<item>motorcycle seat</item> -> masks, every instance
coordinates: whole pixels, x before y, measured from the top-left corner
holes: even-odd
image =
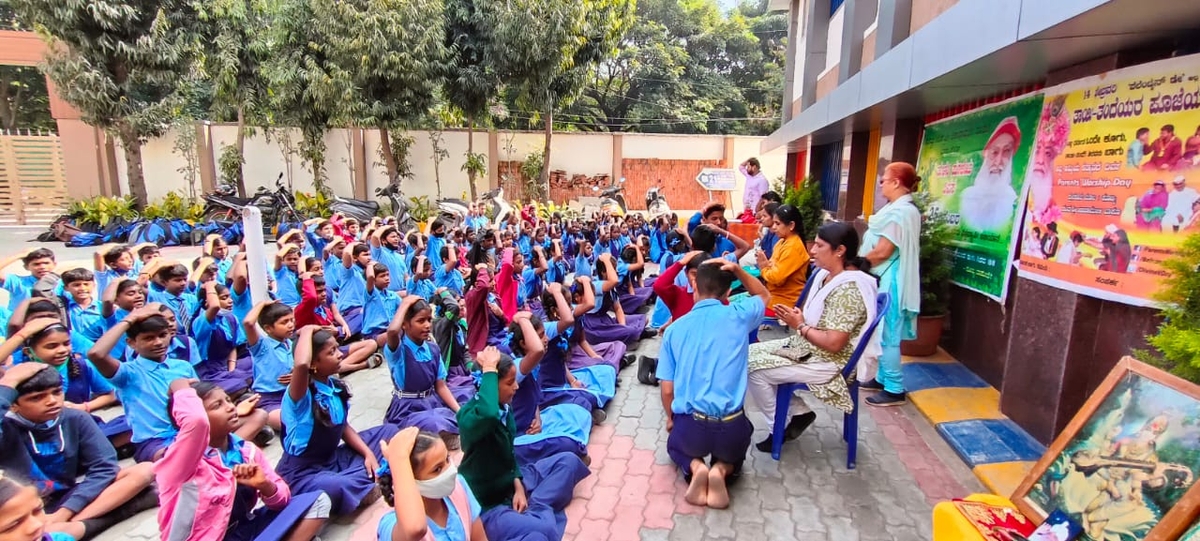
[[[379,209],[379,203],[375,201],[368,201],[352,199],[342,199],[338,198],[333,204],[348,205],[368,209]]]
[[[209,196],[214,199],[230,203],[239,206],[248,206],[255,198],[244,198],[232,195],[212,194]]]

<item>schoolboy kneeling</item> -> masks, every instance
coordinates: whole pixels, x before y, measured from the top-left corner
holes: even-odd
[[[728,507],[730,499],[726,483],[738,477],[751,441],[753,428],[743,409],[748,380],[748,336],[762,323],[769,294],[765,286],[747,273],[736,263],[714,258],[697,269],[695,281],[697,302],[690,312],[671,325],[664,334],[657,370],[663,405],[667,412],[668,453],[681,470],[689,485],[685,499],[694,505],[722,508]],[[751,296],[725,305],[731,285],[735,278],[743,283]],[[719,328],[728,329],[724,334],[711,332]]]

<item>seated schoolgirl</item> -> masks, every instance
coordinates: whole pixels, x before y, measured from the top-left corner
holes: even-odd
[[[0,465],[6,476],[20,476],[34,483],[44,503],[46,528],[51,531],[66,532],[79,539],[94,536],[120,521],[157,504],[153,489],[148,489],[154,477],[151,464],[138,464],[125,469],[118,468],[116,452],[87,412],[64,402],[63,379],[50,365],[30,362],[11,367],[0,379]],[[31,342],[66,330],[60,324],[44,317],[25,328]]]
[[[79,538],[70,533],[49,530],[43,502],[36,487],[31,485],[28,480],[20,479],[15,474],[0,477],[0,523],[13,526],[4,532],[4,541],[75,541]],[[76,528],[75,535],[79,533],[84,528]]]
[[[440,348],[430,340],[432,335],[432,309],[426,301],[414,295],[404,299],[387,329],[385,353],[392,375],[393,385],[393,396],[385,417],[385,422],[402,427],[415,426],[448,438],[459,434],[453,415],[459,408],[460,402],[470,398],[474,390],[469,388],[452,388],[446,383],[447,370],[442,362]]]
[[[479,354],[476,360],[482,371],[482,381],[479,393],[459,411],[458,420],[462,435],[463,457],[460,471],[477,498],[483,510],[481,518],[488,538],[497,540],[516,539],[562,539],[566,525],[565,508],[571,501],[576,484],[591,473],[577,453],[561,452],[529,464],[520,464],[515,453],[516,424],[510,406],[518,389],[516,368],[511,359],[501,357],[499,350],[490,346]]]
[[[258,407],[269,413],[267,424],[277,431],[281,429],[280,411],[286,386],[290,381],[293,362],[292,342],[295,320],[292,309],[279,301],[265,301],[256,305],[242,322],[248,348],[252,358],[254,377],[251,389],[259,395]]]
[[[326,244],[323,254],[323,274],[326,284],[327,294],[330,299],[334,299],[341,286],[345,269],[342,263],[343,259],[343,253],[346,243],[340,236],[336,236]]]
[[[627,346],[622,342],[607,342],[592,344],[588,340],[580,318],[594,307],[595,297],[591,278],[586,276],[578,276],[571,289],[580,291],[579,303],[574,305],[569,313],[572,323],[564,332],[569,335],[567,365],[570,370],[581,369],[597,365],[611,366],[615,371],[633,362],[636,356],[632,354],[627,354]],[[550,310],[547,314],[546,322],[557,325],[562,321],[561,310]],[[555,295],[548,291],[543,294],[543,304],[549,306],[557,305]]]
[[[370,340],[375,340],[381,348],[386,341],[385,334],[389,324],[396,315],[401,303],[401,296],[390,287],[392,279],[398,279],[401,275],[393,275],[387,266],[381,263],[377,262],[369,265],[366,270],[366,302],[363,321],[363,337]]]
[[[554,238],[547,253],[549,259],[548,266],[544,277],[546,283],[556,283],[565,284],[568,275],[570,271],[566,258],[561,239]]]
[[[619,286],[619,280],[611,254],[601,253],[598,260],[598,273],[603,282],[592,283],[596,297],[596,306],[581,316],[582,325],[590,339],[596,342],[611,342],[618,341],[630,344],[642,338],[654,336],[654,331],[645,329],[648,322],[647,316],[640,314],[625,314],[614,290]],[[577,304],[582,301],[582,291],[574,291],[572,301]],[[610,310],[614,315],[609,315]]]
[[[216,280],[220,283],[225,284],[226,283],[234,263],[234,256],[231,252],[228,245],[222,236],[218,234],[210,234],[206,239],[203,249],[202,255],[208,257],[212,258],[217,267]]]
[[[246,344],[245,334],[239,320],[232,311],[233,301],[229,288],[214,281],[204,284],[200,307],[203,311],[193,322],[191,333],[195,340],[201,362],[194,367],[200,380],[216,384],[230,396],[237,396],[248,389],[253,379],[253,365]]]
[[[276,468],[279,475],[297,492],[322,492],[330,498],[332,515],[350,514],[366,501],[374,486],[374,475],[381,457],[380,443],[396,433],[397,427],[387,424],[359,432],[349,425],[349,388],[337,377],[342,361],[336,338],[332,333],[315,326],[306,326],[300,330],[295,349],[295,362],[282,409],[284,453]]]
[[[179,434],[154,469],[159,495],[158,523],[162,539],[185,539],[193,541],[229,541],[272,540],[307,541],[315,538],[330,516],[330,498],[321,491],[293,495],[288,485],[276,472],[262,451],[238,436],[242,421],[234,404],[221,389],[213,384],[177,379],[170,383],[170,417]]]
[[[392,509],[382,517],[377,528],[377,541],[477,541],[487,539],[480,516],[482,510],[468,484],[451,461],[448,448],[437,435],[410,427],[402,430],[383,445],[386,462],[378,480],[384,499]]]
[[[586,446],[592,423],[590,407],[581,407],[568,401],[564,404],[549,403],[540,380],[541,365],[548,347],[556,347],[544,341],[545,331],[540,320],[533,318],[529,312],[520,312],[515,315],[512,327],[513,336],[511,348],[517,356],[513,361],[516,365],[516,379],[517,389],[510,401],[511,411],[515,425],[514,451],[518,464],[534,464],[538,459],[562,452],[572,453],[586,460],[587,452]],[[560,400],[566,396],[559,395]]]
[[[531,247],[532,255],[527,265],[523,257],[514,257],[514,272],[518,277],[518,302],[519,308],[532,313],[540,319],[545,319],[545,311],[542,306],[541,297],[544,287],[544,277],[549,268],[544,249],[541,245],[536,244]]]
[[[642,249],[644,237],[638,239],[637,244],[628,245],[622,249],[620,261],[616,264],[619,283],[617,289],[619,301],[625,314],[633,314],[642,308],[648,301],[653,294],[652,286],[643,285],[642,277],[645,264]]]
[[[438,344],[442,355],[442,361],[447,367],[447,383],[451,388],[466,387],[474,387],[475,381],[467,365],[466,331],[467,327],[466,319],[461,316],[464,307],[461,299],[446,291],[439,291],[431,302],[436,308],[436,315],[433,324],[433,333],[434,343]]]
[[[307,271],[303,265],[303,258],[300,250],[297,246],[285,243],[275,255],[274,276],[277,283],[277,292],[279,300],[285,305],[292,308],[298,306],[302,299],[300,291],[299,275]]]
[[[547,289],[547,305],[556,318],[554,325],[546,325],[543,335],[549,345],[541,364],[542,368],[539,380],[548,393],[562,390],[574,395],[585,394],[586,400],[572,399],[572,401],[583,405],[599,415],[596,424],[604,420],[601,409],[614,397],[618,368],[606,363],[596,363],[588,367],[572,368],[572,348],[584,341],[582,325],[575,325],[573,306],[565,298],[561,285],[552,283]]]
[[[367,299],[367,269],[373,264],[370,255],[370,249],[367,245],[352,241],[342,252],[342,262],[340,287],[334,299],[348,326],[352,337],[356,337],[362,334],[365,307]]]
[[[340,373],[345,374],[368,368],[373,368],[382,363],[382,356],[376,356],[379,347],[373,340],[361,340],[349,342],[352,336],[348,325],[335,305],[329,302],[326,285],[322,277],[306,273],[301,276],[302,300],[294,312],[297,328],[312,325],[334,329],[335,335],[344,345],[339,348],[344,356]]]
[[[584,238],[579,238],[576,244],[578,248],[578,253],[574,259],[574,272],[576,276],[594,276],[593,261],[594,263],[593,255],[594,249],[592,243]]]
[[[672,274],[670,278],[665,278],[673,265],[678,260],[688,251],[689,245],[687,236],[677,231],[669,231],[664,237],[663,243],[664,249],[658,262],[660,275],[651,286],[657,297],[650,319],[649,327],[662,332],[670,322],[672,318],[672,312],[663,299],[660,290],[660,283],[665,287],[673,287],[673,281],[679,270],[675,269],[676,274]]]

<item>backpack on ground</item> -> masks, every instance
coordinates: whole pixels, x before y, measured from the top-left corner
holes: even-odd
[[[128,243],[135,244],[151,243],[159,246],[163,246],[167,236],[166,230],[158,220],[142,222],[134,226],[128,237]]]
[[[66,246],[71,247],[86,247],[99,246],[105,243],[104,240],[104,236],[98,233],[80,232],[72,237],[69,241],[66,242]]]

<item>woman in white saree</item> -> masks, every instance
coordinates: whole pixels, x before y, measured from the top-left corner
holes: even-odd
[[[788,338],[750,345],[748,391],[765,417],[768,429],[772,427],[775,414],[777,386],[788,383],[805,383],[817,398],[845,412],[851,412],[855,406],[850,399],[846,380],[840,374],[876,312],[877,279],[866,272],[868,263],[859,256],[859,237],[852,225],[842,222],[832,222],[819,227],[811,254],[820,270],[810,278],[814,281],[801,309],[780,305],[773,307],[780,320],[789,326],[794,333]],[[793,396],[789,406],[790,420],[785,429],[785,442],[798,438],[817,417],[800,396]],[[858,381],[868,381],[873,377],[880,348],[875,344],[868,347],[857,369]],[[771,452],[771,437],[755,445],[762,452]]]

